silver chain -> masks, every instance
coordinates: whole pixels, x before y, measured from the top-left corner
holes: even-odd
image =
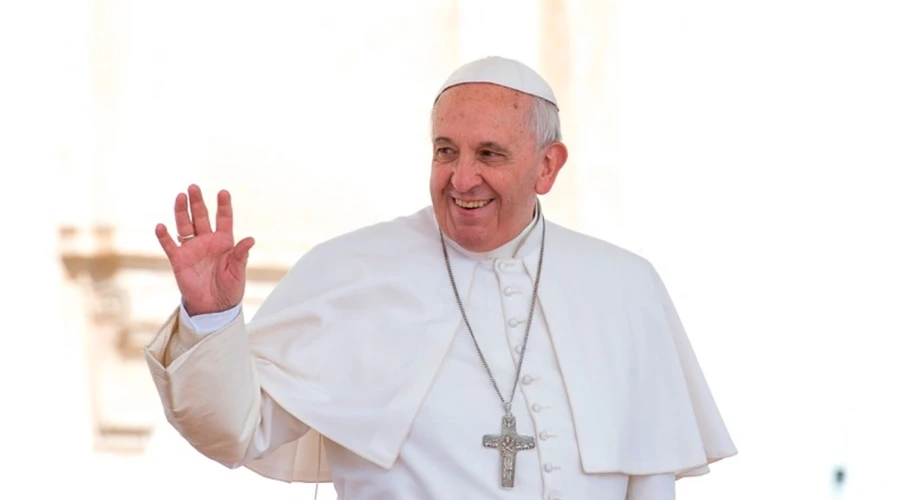
[[[446,245],[442,230],[440,234],[443,252],[448,272],[456,299],[464,320],[479,356],[497,394],[500,398],[506,414],[510,415],[512,402],[516,391],[531,327],[536,304],[537,295],[542,268],[546,228],[542,213],[540,213],[542,232],[537,272],[534,283],[531,304],[521,351],[519,355],[513,387],[508,402],[503,396],[476,339],[464,309],[451,267]]]

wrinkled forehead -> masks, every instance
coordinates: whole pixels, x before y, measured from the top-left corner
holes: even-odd
[[[514,110],[526,107],[534,96],[507,87],[491,83],[476,82],[459,84],[448,88],[441,93],[436,100],[434,105],[437,109],[443,104],[445,108],[475,102],[483,105],[488,104],[505,105],[512,106]]]
[[[519,135],[528,135],[528,114],[531,108],[533,96],[498,85],[487,83],[467,83],[449,88],[440,95],[434,105],[433,122],[433,134],[452,138],[456,136],[460,140],[477,137],[477,140],[488,140],[488,137],[493,136],[490,140],[513,140]]]

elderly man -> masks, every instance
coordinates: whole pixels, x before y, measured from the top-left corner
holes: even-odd
[[[176,243],[162,224],[155,231],[172,267],[183,300],[145,351],[168,420],[199,452],[228,467],[244,466],[267,477],[287,481],[331,481],[342,499],[674,499],[676,478],[707,473],[709,464],[736,453],[679,319],[660,277],[645,259],[609,244],[546,221],[537,196],[548,193],[567,158],[553,92],[538,74],[519,62],[492,56],[466,64],[454,72],[438,92],[433,111],[432,205],[413,214],[360,229],[318,245],[297,261],[248,324],[241,309],[250,237],[234,243],[229,192],[218,193],[215,229],[197,185],[175,198]]]

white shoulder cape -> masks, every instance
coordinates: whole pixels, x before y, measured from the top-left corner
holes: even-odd
[[[240,320],[228,340],[207,339],[166,369],[157,361],[168,331],[177,328],[175,314],[147,349],[147,358],[170,423],[188,437],[182,409],[198,403],[202,363],[232,364],[230,384],[256,384],[312,430],[299,440],[284,444],[269,456],[242,464],[264,476],[285,481],[330,481],[330,472],[319,441],[321,436],[386,469],[393,465],[461,320],[447,275],[432,209],[428,207],[412,215],[357,230],[317,246],[297,261],[245,328]],[[548,222],[544,265],[539,294],[571,402],[583,468],[586,473],[618,472],[636,475],[674,472],[678,477],[707,473],[709,464],[737,453],[668,293],[654,268],[645,259],[612,245]],[[475,263],[461,258],[452,263],[460,291],[468,290]],[[215,441],[191,443],[204,452],[216,446]],[[538,252],[526,264],[533,276]]]

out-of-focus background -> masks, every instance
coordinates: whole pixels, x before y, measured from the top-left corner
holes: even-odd
[[[254,235],[247,306],[252,311],[289,266],[313,244],[356,227],[417,210],[428,202],[430,104],[440,83],[459,64],[491,53],[520,59],[546,75],[561,101],[564,135],[572,155],[553,192],[543,200],[549,218],[644,254],[655,263],[669,286],[740,453],[701,478],[679,481],[679,499],[895,499],[900,435],[898,336],[900,113],[900,8],[892,1],[554,0],[418,0],[274,2],[74,0],[6,2],[0,8],[0,138],[2,241],[3,336],[0,366],[0,497],[13,499],[85,494],[93,498],[311,498],[312,486],[275,483],[245,470],[227,470],[197,454],[166,424],[140,350],[179,301],[176,288],[153,232],[156,222],[170,223],[173,197],[195,182],[209,195],[224,187],[233,192],[239,236]],[[321,485],[319,498],[335,498],[331,485]]]

